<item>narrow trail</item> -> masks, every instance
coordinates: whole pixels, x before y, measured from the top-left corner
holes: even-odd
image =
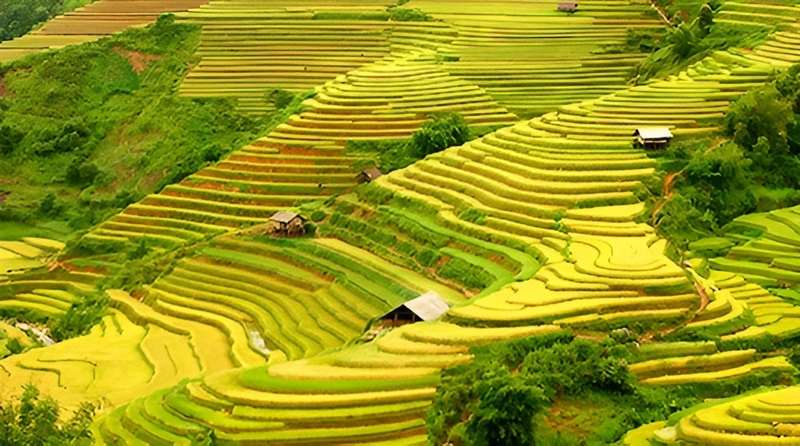
[[[661,8],[653,1],[651,1],[650,4],[658,13],[659,15],[662,19],[668,26],[672,26],[672,23]]]
[[[710,302],[710,300],[706,291],[702,284],[696,280],[692,282],[694,286],[701,299],[701,303],[700,307],[695,314],[695,316],[703,312],[706,308]]]
[[[656,216],[657,216],[660,210],[670,197],[672,193],[671,187],[674,182],[675,178],[683,172],[682,170],[668,174],[665,178],[662,196],[661,200],[654,206],[651,216],[652,225],[656,226],[655,225]]]

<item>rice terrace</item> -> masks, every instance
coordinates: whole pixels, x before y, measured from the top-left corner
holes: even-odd
[[[560,445],[800,445],[800,6],[793,0],[185,0],[0,0],[0,445]]]

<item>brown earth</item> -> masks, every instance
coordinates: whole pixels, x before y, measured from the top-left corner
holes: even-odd
[[[131,64],[134,70],[137,74],[141,74],[149,65],[153,61],[161,59],[161,56],[152,55],[136,51],[131,51],[119,46],[114,47],[114,49],[117,53],[126,58]]]

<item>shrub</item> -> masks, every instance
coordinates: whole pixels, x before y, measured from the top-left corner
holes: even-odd
[[[108,302],[107,296],[104,293],[100,292],[93,295],[86,296],[82,299],[72,304],[65,314],[56,320],[51,327],[51,335],[54,340],[61,341],[88,333],[90,329],[100,321],[106,313]]]
[[[41,396],[39,391],[34,385],[30,384],[25,387],[18,404],[10,401],[0,404],[0,446],[28,445],[35,446],[73,444],[91,444],[91,437],[90,427],[96,408],[91,403],[82,403],[72,417],[65,422],[59,422],[59,415],[60,409],[57,402],[49,396]]]
[[[413,134],[413,140],[423,157],[424,156],[439,152],[449,147],[462,145],[469,140],[469,128],[463,117],[456,113],[448,112],[444,113],[434,114],[429,120],[424,123],[418,131]]]
[[[415,8],[389,8],[389,20],[394,21],[417,21],[422,22],[431,21],[434,19],[422,10]]]
[[[267,96],[268,102],[272,103],[275,107],[279,109],[283,109],[290,105],[295,98],[295,94],[287,90],[280,88],[274,88]]]

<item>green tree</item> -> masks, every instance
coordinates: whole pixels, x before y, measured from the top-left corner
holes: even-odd
[[[477,446],[516,445],[520,446],[531,445],[535,443],[533,423],[533,416],[547,405],[548,401],[542,389],[526,382],[524,377],[513,374],[506,368],[495,366],[490,372],[491,376],[484,376],[477,383],[477,393],[482,396],[474,412],[465,427],[465,436],[469,444]]]
[[[748,92],[732,104],[726,116],[726,124],[728,132],[733,138],[735,142],[746,149],[752,148],[757,142],[759,137],[766,137],[771,148],[777,149],[786,145],[787,126],[794,121],[792,105],[777,89],[774,83],[770,83],[759,89]]]
[[[680,59],[685,59],[698,52],[700,45],[701,35],[699,35],[697,28],[691,24],[682,23],[677,27],[673,29],[671,33],[667,37],[667,42],[672,45],[671,52]]]
[[[558,398],[575,396],[594,391],[603,395],[626,396],[637,395],[637,379],[629,372],[626,359],[630,354],[626,348],[611,341],[606,345],[583,339],[575,339],[571,333],[555,333],[551,335],[510,341],[473,349],[474,362],[451,369],[443,374],[442,383],[426,416],[430,444],[461,444],[481,446],[498,445],[537,445],[537,429],[534,423],[535,417]]]
[[[681,189],[681,193],[692,201],[697,209],[708,209],[714,214],[717,225],[722,226],[737,216],[754,211],[755,199],[749,188],[752,183],[750,168],[753,162],[745,156],[742,150],[734,143],[728,143],[709,151],[701,150],[696,152],[687,165],[679,182],[685,182],[688,186]]]
[[[668,239],[672,245],[681,250],[687,250],[689,243],[715,234],[719,229],[716,223],[716,218],[708,208],[701,211],[695,207],[691,200],[682,194],[678,193],[669,198],[659,209],[656,215],[656,222],[655,227],[659,234]]]
[[[424,123],[418,131],[413,134],[413,141],[419,150],[422,157],[444,150],[449,147],[461,145],[469,140],[469,128],[466,122],[461,115],[451,112],[434,114],[428,121]]]
[[[769,187],[795,187],[800,178],[800,161],[797,157],[800,152],[800,144],[795,144],[794,140],[800,141],[800,128],[794,114],[796,100],[797,88],[794,82],[778,80],[751,91],[739,98],[730,108],[726,116],[726,126],[728,134],[744,149],[746,156],[752,160],[754,175],[759,184]]]
[[[38,389],[30,383],[24,389],[18,403],[10,402],[0,403],[0,446],[15,446],[22,445],[29,446],[76,445],[91,444],[91,434],[89,429],[95,412],[95,407],[88,403],[83,403],[69,420],[63,423],[59,423],[59,415],[60,409],[56,401],[48,396],[41,396]]]

